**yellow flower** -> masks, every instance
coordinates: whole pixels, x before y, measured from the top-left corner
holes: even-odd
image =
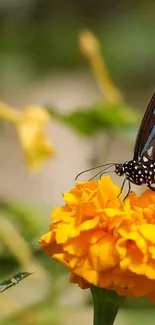
[[[45,162],[48,158],[52,156],[54,152],[53,147],[50,141],[45,137],[44,127],[50,122],[50,118],[48,112],[44,108],[36,106],[28,106],[22,111],[17,110],[13,109],[6,104],[0,101],[0,119],[6,120],[14,124],[16,128],[19,139],[22,147],[24,151],[28,166],[31,170],[35,171],[39,169]]]
[[[112,81],[104,59],[101,53],[100,43],[93,33],[88,30],[83,30],[79,35],[79,43],[80,49],[84,56],[88,59],[97,81],[101,91],[106,99],[108,101],[114,103],[118,103],[122,101],[122,97],[120,92],[116,87]]]
[[[93,285],[110,290],[115,290],[119,295],[140,297],[145,295],[150,301],[155,301],[155,194],[148,189],[139,199],[134,192],[123,203],[118,195],[120,190],[117,186],[113,184],[110,178],[107,176],[98,181],[94,181],[79,183],[68,193],[64,193],[64,197],[65,205],[59,208],[54,209],[52,216],[52,222],[50,226],[50,231],[41,238],[40,244],[46,254],[50,256],[55,260],[64,264],[71,272],[70,281],[78,283],[81,288],[87,288]]]

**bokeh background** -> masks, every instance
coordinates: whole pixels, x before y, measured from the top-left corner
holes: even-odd
[[[0,276],[1,280],[8,278],[18,271],[35,271],[34,275],[26,279],[21,283],[0,296],[0,314],[1,324],[39,324],[77,324],[81,321],[88,325],[91,321],[92,315],[91,300],[88,292],[80,290],[76,286],[68,284],[69,273],[62,267],[53,262],[43,254],[39,247],[38,241],[41,235],[48,231],[48,225],[50,221],[50,214],[53,208],[63,203],[62,192],[69,190],[74,184],[75,175],[80,171],[108,161],[125,161],[132,158],[134,143],[139,122],[148,102],[154,91],[155,77],[155,3],[151,1],[137,1],[67,0],[63,2],[59,0],[0,0],[0,100],[21,111],[25,107],[33,104],[47,108],[50,113],[51,119],[46,131],[55,149],[55,155],[36,173],[30,172],[28,168],[13,125],[3,118],[0,122],[0,212],[1,216],[0,229]],[[100,69],[94,70],[93,60],[90,60],[81,47],[80,36],[84,30],[94,33],[100,44],[103,59],[115,86],[120,90],[121,98],[120,102],[109,98],[105,92],[106,77],[100,80]],[[113,180],[121,185],[122,180],[114,175]],[[86,180],[90,177],[86,174],[81,179]]]

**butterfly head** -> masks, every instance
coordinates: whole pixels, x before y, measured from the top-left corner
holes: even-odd
[[[116,164],[115,167],[115,171],[118,176],[120,176],[124,175],[125,169],[124,164],[118,163],[120,164]]]

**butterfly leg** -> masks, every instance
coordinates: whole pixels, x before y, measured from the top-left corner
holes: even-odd
[[[128,181],[128,191],[126,195],[123,200],[123,201],[127,198],[131,191],[131,184],[129,180]]]
[[[150,185],[149,184],[148,188],[153,191],[155,191],[155,187],[154,187]]]
[[[119,197],[121,194],[123,190],[125,183],[127,179],[128,178],[125,178],[122,184],[120,192],[117,197]]]

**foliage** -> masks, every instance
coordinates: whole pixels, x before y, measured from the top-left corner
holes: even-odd
[[[67,125],[75,130],[75,131],[84,136],[91,136],[95,134],[100,131],[109,133],[114,132],[120,132],[126,130],[126,133],[130,129],[136,128],[140,117],[137,111],[125,104],[119,105],[105,102],[105,103],[96,104],[91,107],[87,109],[82,109],[80,108],[70,113],[66,114],[61,113],[57,110],[53,108],[48,108],[48,111],[51,115],[51,117]]]
[[[5,291],[11,287],[14,286],[25,278],[31,275],[33,273],[26,272],[22,272],[20,273],[19,273],[15,275],[11,278],[0,283],[0,293]]]

